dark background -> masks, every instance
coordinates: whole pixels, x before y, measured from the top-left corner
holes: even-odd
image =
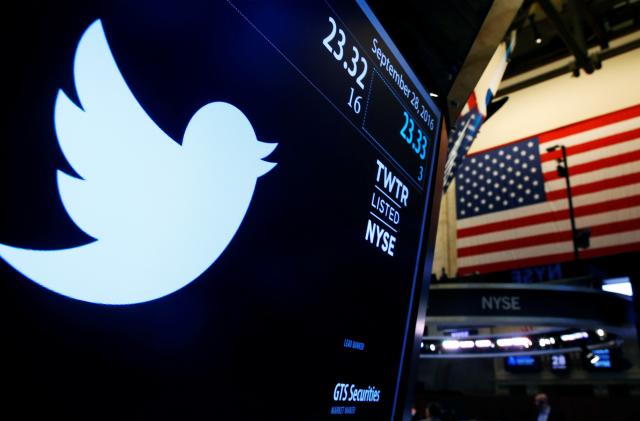
[[[0,319],[4,330],[0,357],[2,389],[0,415],[19,411],[21,419],[61,416],[71,419],[327,419],[336,382],[379,387],[382,400],[377,404],[359,404],[356,419],[388,419],[393,402],[422,225],[424,197],[412,186],[408,209],[403,210],[395,258],[388,257],[363,240],[377,168],[376,158],[393,168],[383,155],[225,2],[24,2],[17,11],[3,13],[0,31],[5,108],[1,115],[0,192],[2,199],[0,242],[14,246],[46,250],[79,246],[92,240],[67,217],[58,195],[54,172],[58,169],[73,174],[58,146],[53,127],[53,106],[58,88],[76,102],[72,66],[77,43],[85,29],[100,17],[112,52],[125,80],[149,116],[170,136],[179,142],[191,116],[206,103],[225,100],[239,108],[250,120],[259,139],[280,144],[269,159],[279,164],[259,180],[251,205],[240,228],[223,254],[203,275],[184,288],[159,300],[131,306],[104,306],[74,300],[41,288],[0,260]],[[273,38],[283,40],[293,62],[312,63],[326,86],[349,86],[345,76],[320,42],[328,34],[327,5],[290,2],[267,8],[262,2],[237,3],[249,16],[265,25]],[[345,337],[364,342],[367,350],[359,352],[342,348]],[[351,17],[360,13],[356,5],[340,5]],[[361,30],[372,31],[366,20]]]

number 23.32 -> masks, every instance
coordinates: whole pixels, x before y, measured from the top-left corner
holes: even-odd
[[[356,83],[360,89],[364,89],[364,79],[367,73],[368,65],[364,57],[360,57],[360,52],[356,46],[352,46],[352,51],[353,55],[350,59],[344,58],[344,47],[346,43],[346,36],[344,31],[338,27],[333,17],[328,18],[332,28],[330,34],[322,40],[323,44],[338,62],[342,61],[342,66],[349,76],[356,79]],[[362,96],[356,94],[353,86],[350,90],[349,98],[347,104],[356,114],[360,114]],[[337,43],[334,48],[331,43],[337,38]]]

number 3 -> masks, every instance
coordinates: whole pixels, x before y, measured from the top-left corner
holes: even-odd
[[[423,135],[422,140],[421,138],[422,142],[419,147],[420,153],[420,159],[425,159],[426,155],[426,149],[428,140],[426,135]]]
[[[349,75],[353,77],[356,74],[357,70],[357,62],[359,58],[359,53],[356,47],[354,46],[353,48],[354,56],[351,61],[353,65],[353,68],[347,70]]]

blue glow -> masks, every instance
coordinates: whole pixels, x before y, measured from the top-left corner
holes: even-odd
[[[535,358],[531,356],[511,356],[507,357],[507,365],[512,366],[533,366],[537,363],[536,362]]]
[[[261,160],[275,149],[276,144],[258,142],[251,124],[241,111],[232,105],[222,102],[209,103],[197,111],[188,124],[181,145],[165,134],[150,118],[130,91],[113,58],[100,20],[89,26],[79,41],[74,60],[74,81],[81,107],[75,105],[61,89],[55,102],[54,121],[57,138],[65,157],[82,179],[58,171],[57,180],[60,197],[71,219],[96,241],[79,247],[48,251],[17,248],[0,244],[0,256],[26,277],[48,289],[75,299],[101,304],[133,304],[161,298],[189,284],[213,264],[230,242],[240,225],[249,206],[258,177],[268,172],[277,164]]]
[[[597,349],[592,351],[593,357],[590,361],[593,366],[597,368],[611,368],[611,358],[609,349]]]
[[[608,279],[603,280],[602,289],[603,291],[615,293],[625,295],[631,297],[633,296],[633,289],[629,277],[622,277],[618,278],[614,278]]]

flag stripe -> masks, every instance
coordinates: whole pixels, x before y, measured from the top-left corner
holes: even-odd
[[[489,224],[474,226],[464,229],[458,230],[458,238],[466,237],[491,232],[513,229],[519,229],[526,226],[561,220],[569,218],[569,212],[567,208],[561,210],[535,214],[519,218],[497,222]],[[618,209],[623,209],[638,206],[640,206],[640,195],[628,197],[576,207],[574,209],[574,213],[576,217],[600,213]]]
[[[625,120],[640,116],[640,104],[626,109],[615,111],[611,113],[589,119],[578,123],[574,123],[566,126],[543,133],[538,136],[540,143],[545,143],[572,135],[615,123]]]
[[[530,258],[521,259],[517,261],[507,261],[459,268],[458,275],[463,276],[477,272],[481,273],[508,270],[548,264],[551,262],[560,262],[573,260],[573,252],[565,252],[551,255],[541,256]],[[583,258],[589,258],[613,254],[640,251],[640,241],[634,243],[624,244],[596,249],[581,250],[579,255]]]
[[[462,257],[507,250],[521,248],[555,242],[571,241],[572,237],[571,230],[566,230],[531,236],[510,240],[490,243],[469,247],[463,247],[458,249],[458,256]],[[591,226],[591,238],[616,233],[633,230],[640,227],[640,218],[630,219],[630,220]]]
[[[469,218],[459,219],[457,222],[458,229],[464,229],[480,225],[520,218],[536,214],[544,213],[550,211],[556,211],[568,208],[568,200],[557,200],[518,208],[507,211],[495,212]],[[606,191],[607,200],[612,200],[640,194],[640,184],[634,184],[629,186],[610,189]],[[574,197],[573,203],[575,207],[601,202],[603,197],[600,192],[595,192]]]
[[[637,129],[612,135],[601,139],[591,140],[588,142],[566,148],[566,153],[569,157],[589,151],[595,150],[630,141],[640,139],[640,129]],[[560,150],[556,150],[554,151],[541,154],[541,162],[553,161],[561,158],[562,154]]]
[[[636,150],[625,154],[609,157],[575,166],[570,167],[570,176],[576,175],[604,168],[611,167],[640,160],[640,150]],[[544,173],[545,182],[561,178],[556,171]]]
[[[538,235],[554,232],[567,231],[571,230],[570,221],[566,220],[556,221],[533,225],[526,229],[495,232],[469,237],[459,238],[457,240],[458,249],[503,241],[513,240],[531,236],[533,232]],[[584,216],[576,218],[576,226],[580,228],[598,225],[607,224],[613,221],[624,221],[632,219],[640,219],[640,207],[633,207],[591,215]]]
[[[595,181],[609,179],[620,176],[640,172],[640,165],[636,162],[631,163],[623,164],[618,166],[601,169],[596,173],[586,173],[577,175],[571,177],[571,183],[572,189],[579,186],[591,183]],[[545,190],[548,192],[559,190],[566,190],[566,181],[562,179],[550,181],[545,183]]]
[[[573,243],[569,240],[563,242],[549,243],[542,245],[534,245],[527,247],[506,251],[493,252],[480,255],[459,258],[459,267],[463,268],[487,264],[503,262],[509,261],[513,263],[529,258],[553,255],[559,253],[569,252],[573,250]],[[634,243],[640,241],[640,230],[635,230],[601,236],[591,239],[590,250],[624,244]]]
[[[558,138],[552,141],[548,141],[541,149],[545,150],[554,145],[559,145],[563,144],[567,147],[571,147],[591,142],[598,139],[606,138],[615,134],[634,130],[640,127],[640,117],[636,117],[632,119],[620,121],[609,125],[603,126],[587,131],[574,134],[564,137]]]
[[[573,197],[614,188],[625,186],[637,183],[640,183],[640,173],[634,173],[593,182],[577,186],[576,187],[572,186],[572,195]],[[566,188],[549,192],[546,193],[547,200],[558,200],[567,198],[567,193]]]
[[[637,138],[632,141],[612,145],[604,149],[599,149],[587,151],[579,154],[574,155],[568,158],[570,173],[573,173],[574,168],[578,168],[582,165],[597,161],[622,155],[626,155],[632,152],[636,152],[640,150],[640,139]],[[542,164],[543,173],[551,173],[557,176],[557,165],[556,161],[550,161]]]
[[[624,128],[631,128],[638,127],[636,117],[640,117],[640,104],[626,109],[616,111],[605,115],[550,131],[540,134],[537,137],[540,143],[546,143],[556,141],[556,143],[564,142],[573,144],[577,140],[586,141],[611,134],[619,131]],[[532,138],[537,136],[528,136],[496,146],[472,153],[466,156],[470,157],[481,154]],[[581,129],[575,129],[582,124]]]

